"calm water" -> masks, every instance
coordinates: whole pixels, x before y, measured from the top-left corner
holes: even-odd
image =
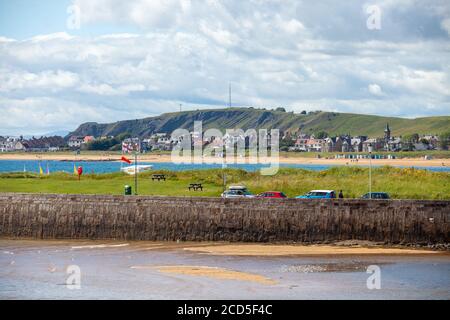
[[[76,163],[76,166],[82,166],[85,173],[101,173],[118,172],[123,164],[121,162],[111,161],[83,161]],[[25,171],[34,172],[39,172],[39,161],[35,160],[0,160],[0,172],[21,172]],[[223,168],[218,164],[176,164],[169,162],[158,163],[150,162],[139,162],[139,164],[152,164],[154,170],[170,170],[175,171],[199,169]],[[50,172],[63,171],[73,173],[74,162],[56,161],[51,160],[40,162],[45,173],[48,167]],[[290,167],[311,170],[325,170],[333,165],[300,164],[280,164],[280,167]],[[268,166],[267,164],[234,164],[226,166],[229,168],[239,168],[248,171],[255,171]],[[420,169],[426,169],[432,171],[441,171],[450,172],[450,167],[420,167]]]
[[[0,299],[446,299],[450,299],[450,254],[409,256],[367,255],[307,257],[301,256],[273,257],[257,257],[216,256],[185,251],[182,246],[162,244],[155,249],[155,243],[147,242],[58,241],[10,240],[0,240]],[[211,278],[199,275],[190,275],[159,272],[155,266],[203,266],[224,268],[230,270],[260,275],[275,281],[272,285],[249,281]],[[81,272],[81,289],[71,289],[66,287],[68,265],[77,265]],[[366,271],[369,265],[378,265],[381,273],[381,288],[369,290],[366,285],[369,275]],[[93,248],[88,246],[106,243],[106,247]],[[146,266],[139,269],[135,266]]]

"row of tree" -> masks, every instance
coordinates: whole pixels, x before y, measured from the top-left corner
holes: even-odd
[[[96,139],[85,144],[84,147],[87,150],[111,151],[117,151],[121,150],[123,140],[131,137],[132,136],[128,133],[124,133],[120,134],[115,137],[103,139]]]

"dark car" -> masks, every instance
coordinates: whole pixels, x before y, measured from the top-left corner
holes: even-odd
[[[362,196],[361,198],[366,199],[390,199],[390,197],[388,193],[382,192],[370,192],[372,193],[367,193]]]

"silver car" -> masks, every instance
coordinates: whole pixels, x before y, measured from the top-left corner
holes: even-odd
[[[254,197],[254,195],[249,192],[246,187],[242,186],[230,186],[228,190],[222,193],[221,196],[223,198],[241,198]]]

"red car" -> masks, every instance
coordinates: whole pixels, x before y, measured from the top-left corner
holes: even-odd
[[[287,197],[283,192],[275,191],[266,191],[268,192],[264,192],[257,195],[257,197],[262,198],[287,198]]]

